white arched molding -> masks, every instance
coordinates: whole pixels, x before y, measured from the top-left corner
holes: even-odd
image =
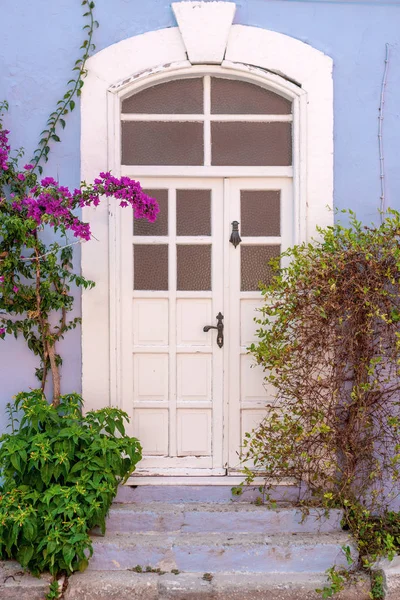
[[[160,30],[133,37],[106,48],[89,59],[87,65],[88,73],[82,95],[81,110],[81,178],[90,182],[102,171],[111,169],[116,176],[120,170],[120,100],[141,87],[163,80],[200,72],[207,73],[217,72],[259,83],[293,99],[294,109],[294,151],[292,175],[294,181],[296,241],[308,240],[314,233],[316,225],[327,226],[333,223],[332,205],[333,189],[333,104],[332,59],[306,44],[282,34],[258,28],[240,25],[231,25],[223,59],[219,66],[194,65],[188,60],[186,46],[190,32],[190,21],[180,18],[179,23],[184,29],[185,44],[179,27]],[[82,328],[83,394],[86,410],[119,403],[119,318],[118,276],[119,271],[118,222],[122,211],[110,201],[108,207],[105,202],[96,209],[84,208],[83,219],[90,222],[95,240],[82,246],[82,273],[97,284],[93,290],[82,292]],[[207,31],[201,36],[195,27],[190,53],[196,44],[206,46],[208,42]],[[181,5],[195,5],[201,10],[202,3],[182,2]],[[232,3],[206,2],[210,6]],[[198,47],[198,56],[205,49]],[[157,176],[157,166],[152,173]]]

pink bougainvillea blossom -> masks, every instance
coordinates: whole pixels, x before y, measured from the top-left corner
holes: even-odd
[[[14,210],[25,213],[27,218],[33,219],[39,225],[46,222],[55,227],[62,226],[73,232],[74,236],[86,240],[91,240],[90,227],[88,223],[84,223],[73,213],[73,209],[99,205],[101,196],[112,197],[119,201],[121,207],[131,206],[136,219],[144,218],[153,223],[159,211],[157,201],[144,193],[139,183],[127,177],[116,178],[109,173],[100,173],[100,177],[95,180],[93,185],[84,186],[71,192],[67,187],[59,185],[53,177],[46,177],[41,180],[40,185],[33,186],[28,194],[21,198],[16,198],[12,205]]]
[[[8,160],[10,149],[8,142],[8,137],[9,131],[0,129],[0,170],[4,171],[8,169]]]
[[[25,166],[24,164],[24,169],[26,170],[30,170],[34,169],[34,165],[32,164],[26,164]]]
[[[0,336],[3,336],[6,332],[6,330],[4,328],[0,327]]]
[[[18,287],[14,285],[13,287],[13,291],[14,293],[18,293],[19,292],[19,288]]]

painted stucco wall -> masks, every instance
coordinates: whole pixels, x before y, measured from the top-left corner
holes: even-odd
[[[325,0],[238,0],[235,22],[269,29],[295,37],[330,55],[334,59],[335,122],[335,205],[339,208],[352,207],[365,222],[376,219],[380,193],[377,136],[377,118],[386,42],[392,47],[385,107],[385,145],[387,200],[390,206],[400,209],[400,170],[398,166],[398,141],[400,137],[399,109],[400,105],[400,3],[395,0],[336,1]],[[11,142],[14,147],[24,146],[29,159],[49,114],[64,91],[83,36],[80,2],[39,0],[21,3],[13,0],[3,0],[1,8],[2,36],[0,47],[0,99],[6,98],[11,105],[6,120],[7,128],[12,129]],[[168,0],[96,0],[96,17],[100,23],[95,39],[98,51],[123,39],[145,32],[176,25]],[[16,392],[37,385],[33,375],[35,360],[20,342],[8,340],[0,343],[0,430],[5,428],[4,406]],[[79,149],[80,125],[79,109],[68,118],[67,128],[62,134],[62,144],[55,144],[46,171],[67,185],[78,186],[80,162]],[[65,364],[63,368],[63,387],[65,391],[80,390],[81,368],[80,331],[69,333],[62,349]],[[79,265],[79,248],[75,260]],[[76,307],[77,315],[80,309],[78,299]]]

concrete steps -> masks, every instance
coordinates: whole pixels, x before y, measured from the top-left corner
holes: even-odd
[[[235,503],[253,502],[262,495],[257,486],[244,488],[243,496],[232,496],[231,488],[234,484],[230,482],[230,478],[219,478],[225,480],[225,485],[194,485],[186,483],[178,485],[164,484],[166,485],[127,485],[119,487],[115,503],[136,503],[140,504],[159,503],[198,503],[227,504],[231,505]],[[294,503],[298,501],[299,495],[299,489],[293,485],[278,485],[269,491],[271,499],[280,503]]]
[[[219,533],[168,533],[153,532],[122,535],[108,534],[104,537],[94,537],[94,554],[89,565],[89,570],[121,570],[132,569],[138,565],[168,571],[175,569],[186,572],[250,572],[254,573],[313,572],[323,573],[330,567],[334,565],[346,568],[347,562],[342,546],[352,546],[351,538],[345,533],[315,534],[307,533],[291,534]]]
[[[265,506],[257,506],[247,503],[237,503],[229,505],[217,505],[210,503],[195,503],[171,504],[159,502],[147,504],[114,504],[110,511],[107,521],[107,532],[121,534],[154,532],[211,533],[244,533],[267,534],[292,533],[328,533],[341,531],[340,523],[343,513],[339,510],[331,510],[328,514],[323,510],[311,509],[306,517],[299,509],[284,507],[273,510],[269,509]]]
[[[141,486],[121,490],[109,513],[105,537],[92,531],[94,553],[86,573],[72,575],[65,600],[126,600],[176,600],[267,600],[316,600],[321,597],[315,590],[327,585],[326,569],[335,566],[349,568],[343,548],[348,546],[355,561],[357,553],[349,535],[340,529],[341,511],[333,510],[327,514],[322,510],[313,509],[306,515],[285,500],[274,509],[243,502],[243,497],[233,500],[228,487],[198,486]],[[365,580],[339,595],[337,600],[368,600],[369,585]]]
[[[199,574],[188,573],[159,575],[153,574],[140,574],[129,572],[98,572],[75,573],[70,579],[64,599],[69,600],[321,600],[321,595],[314,590],[324,587],[327,583],[326,576],[319,574],[303,574],[293,573],[281,575],[219,573],[208,579]],[[360,578],[336,596],[334,600],[369,600],[370,582],[364,578]]]

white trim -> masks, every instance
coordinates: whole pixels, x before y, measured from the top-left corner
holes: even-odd
[[[238,77],[272,89],[294,100],[294,122],[295,160],[293,168],[236,168],[200,167],[191,168],[147,167],[134,168],[122,166],[120,172],[138,177],[146,175],[181,176],[277,176],[294,177],[294,194],[299,208],[296,241],[310,239],[317,225],[325,226],[332,223],[333,215],[325,207],[332,206],[333,186],[333,104],[332,59],[307,44],[278,33],[250,26],[232,25],[225,50],[225,57],[220,66],[193,66],[187,61],[186,50],[179,27],[164,29],[129,38],[105,49],[90,58],[87,64],[88,73],[82,95],[81,112],[82,121],[81,140],[81,179],[91,181],[102,171],[112,168],[116,175],[119,171],[119,124],[117,120],[121,99],[141,87],[147,87],[159,81],[198,74],[224,73],[226,77]],[[118,334],[115,330],[115,313],[121,301],[116,291],[120,261],[115,244],[117,239],[119,211],[102,203],[97,209],[83,208],[83,219],[89,221],[96,241],[82,246],[82,272],[88,278],[96,281],[96,289],[82,292],[82,332],[83,394],[87,409],[118,403],[119,371],[120,357],[109,346],[118,347]],[[201,36],[194,36],[199,52],[207,48],[210,39],[204,30]],[[209,2],[210,10],[217,10],[220,2]]]
[[[152,177],[156,171],[158,177],[208,178],[212,177],[221,178],[227,177],[231,178],[242,177],[279,177],[293,178],[293,167],[240,167],[198,166],[141,166],[121,165],[121,173],[136,179],[143,177]]]
[[[167,121],[180,122],[184,121],[197,122],[201,122],[206,119],[217,122],[293,122],[293,115],[248,115],[244,114],[224,115],[211,115],[205,112],[204,115],[188,114],[137,114],[121,113],[121,121],[142,121],[163,122]]]
[[[192,64],[201,63],[220,64],[223,59],[230,30],[237,6],[231,2],[212,2],[186,1],[172,3],[172,7],[190,60]]]

